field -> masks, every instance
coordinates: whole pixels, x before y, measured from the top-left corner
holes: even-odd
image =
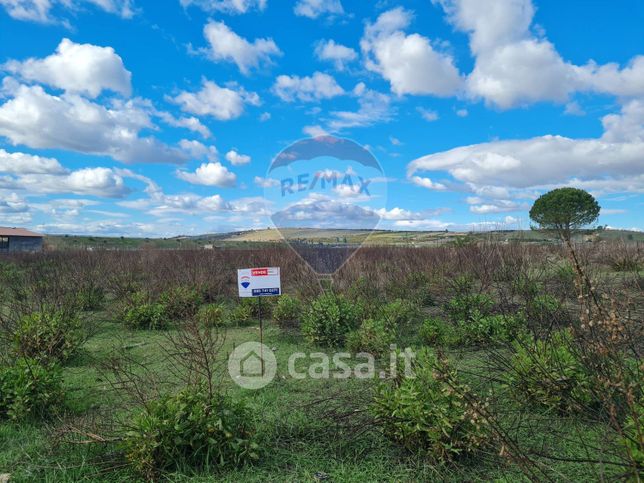
[[[1,260],[2,304],[0,315],[0,470],[14,481],[339,481],[641,481],[644,467],[642,369],[641,353],[644,279],[641,242],[635,237],[609,235],[586,242],[581,234],[569,250],[535,232],[518,241],[512,232],[484,235],[378,232],[331,279],[321,281],[291,249],[275,242],[275,234],[264,230],[214,238],[150,241],[145,251],[136,240],[90,241],[111,250],[73,250],[90,240],[73,242],[67,237],[49,241],[57,250],[34,255],[18,255]],[[243,342],[260,340],[257,302],[237,299],[237,267],[281,266],[283,296],[263,299],[264,341],[277,357],[277,376],[264,389],[241,389],[229,376],[226,365],[230,353]],[[303,351],[298,367],[303,374],[316,352],[331,355],[343,350],[373,354],[376,378],[295,378],[288,367],[291,354]],[[390,344],[414,350],[416,377],[379,378],[390,365]],[[290,234],[324,244],[361,243],[364,233],[302,233]],[[356,370],[362,359],[351,356],[349,366]],[[202,250],[207,241],[221,249]]]

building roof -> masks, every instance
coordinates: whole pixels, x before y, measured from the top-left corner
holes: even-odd
[[[6,237],[10,236],[19,237],[43,237],[43,235],[33,232],[23,228],[0,227],[0,236]]]

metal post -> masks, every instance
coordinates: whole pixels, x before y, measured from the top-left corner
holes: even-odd
[[[258,298],[258,313],[259,317],[260,337],[260,350],[261,372],[263,378],[265,374],[265,364],[263,354],[263,330],[262,311],[262,307],[261,303],[262,297],[261,294]]]

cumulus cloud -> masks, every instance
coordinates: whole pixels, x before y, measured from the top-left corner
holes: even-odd
[[[135,12],[133,0],[0,0],[0,7],[3,7],[12,18],[19,20],[43,23],[55,23],[63,21],[58,18],[52,11],[57,8],[60,9],[78,10],[83,5],[90,4],[106,12],[118,15],[124,18],[131,18]]]
[[[247,12],[252,9],[264,10],[267,4],[267,0],[180,0],[180,4],[185,8],[191,6],[195,6],[209,12],[220,12],[236,14],[242,14]]]
[[[306,102],[317,101],[332,98],[344,94],[344,90],[339,86],[334,78],[326,73],[316,72],[311,76],[304,77],[283,75],[278,76],[272,88],[274,93],[284,101],[291,102],[297,99]]]
[[[199,133],[203,138],[209,138],[211,135],[209,128],[202,123],[199,119],[193,116],[185,117],[176,117],[166,112],[158,112],[157,115],[167,124],[174,127],[178,127],[187,129],[191,131]]]
[[[625,96],[638,96],[644,94],[644,56],[636,56],[623,68],[616,64],[597,65],[593,60],[582,66],[578,66],[564,60],[550,41],[534,34],[530,29],[534,14],[534,7],[531,0],[500,0],[493,2],[483,2],[476,0],[432,0],[442,6],[452,24],[459,30],[468,33],[470,40],[470,48],[475,58],[475,65],[467,80],[467,91],[471,97],[483,99],[486,103],[505,109],[541,101],[565,102],[574,91],[590,91]]]
[[[97,97],[103,90],[109,90],[129,96],[131,92],[131,73],[125,69],[122,59],[117,55],[112,47],[102,47],[90,44],[77,44],[68,39],[63,39],[57,48],[55,53],[42,59],[31,58],[24,61],[11,60],[3,65],[2,69],[29,81],[34,81],[70,92],[83,94],[93,98]]]
[[[273,187],[280,186],[280,181],[276,179],[270,178],[264,178],[259,176],[255,176],[254,181],[255,184],[260,187],[265,188],[269,188]]]
[[[183,171],[177,171],[176,175],[179,178],[190,183],[199,185],[223,187],[234,187],[236,183],[236,175],[228,170],[225,166],[218,162],[211,162],[207,163],[204,163],[193,172]]]
[[[218,161],[218,152],[216,147],[212,145],[211,146],[207,146],[199,141],[193,140],[182,139],[179,143],[180,147],[186,152],[194,159],[207,159],[211,161]]]
[[[462,79],[455,65],[452,55],[436,50],[428,38],[418,34],[407,35],[403,30],[409,26],[412,16],[410,11],[398,7],[381,14],[374,23],[367,24],[361,43],[361,48],[366,60],[366,68],[379,74],[390,83],[392,92],[399,95],[410,94],[422,95],[449,96],[457,94],[462,86]]]
[[[140,137],[139,132],[144,129],[154,127],[147,112],[149,108],[139,100],[115,101],[108,107],[90,101],[76,94],[50,95],[40,86],[31,86],[15,84],[5,79],[5,91],[10,97],[4,104],[0,104],[0,136],[4,136],[14,145],[22,144],[34,148],[59,148],[88,154],[107,155],[124,162],[181,163],[187,158],[179,149],[172,148],[151,137]]]
[[[56,159],[27,154],[19,152],[10,153],[0,148],[0,173],[19,174],[62,174],[67,171]]]
[[[417,176],[412,176],[411,180],[413,184],[432,190],[445,190],[448,188],[443,184],[435,182],[429,178]]]
[[[338,43],[331,39],[332,40],[321,40],[316,44],[314,52],[317,58],[322,61],[328,61],[332,62],[337,70],[344,70],[347,64],[359,58],[357,52],[353,49]]]
[[[245,104],[258,106],[260,102],[259,97],[255,92],[248,92],[241,88],[236,88],[222,87],[211,81],[204,80],[201,91],[191,92],[184,91],[169,100],[180,106],[182,110],[194,114],[204,116],[211,116],[219,120],[229,120],[237,118],[243,113]]]
[[[259,38],[251,42],[240,36],[229,28],[224,22],[214,21],[210,21],[204,28],[204,35],[210,46],[207,53],[212,60],[216,62],[223,61],[235,63],[241,72],[246,75],[249,74],[250,70],[259,67],[263,64],[270,64],[272,56],[280,56],[282,53],[275,43],[272,38]]]
[[[620,114],[614,114],[603,117],[604,133],[600,138],[576,139],[561,136],[549,135],[523,140],[497,141],[460,147],[446,151],[421,157],[408,164],[408,174],[411,178],[416,173],[424,171],[446,171],[457,180],[462,182],[483,196],[493,196],[501,198],[507,195],[508,189],[537,189],[564,184],[572,184],[601,192],[644,191],[644,164],[644,101],[632,100],[623,107]]]
[[[435,121],[439,119],[439,115],[436,111],[428,109],[426,109],[422,107],[418,107],[417,110],[423,119],[429,122],[431,122]]]
[[[228,160],[231,164],[235,166],[248,164],[251,160],[250,156],[239,153],[234,149],[227,152],[225,156],[226,160]]]
[[[391,118],[393,114],[391,106],[391,100],[388,95],[368,89],[361,82],[353,92],[357,95],[359,108],[355,111],[331,111],[328,126],[331,131],[339,131],[346,128],[369,126],[381,122],[388,122]]]
[[[130,192],[123,179],[127,177],[127,172],[111,168],[98,167],[70,170],[62,166],[58,160],[19,152],[10,152],[0,149],[0,172],[9,175],[3,178],[5,184],[16,190],[23,190],[30,194],[69,193],[81,195],[92,195],[110,198],[118,198],[124,196]]]
[[[307,17],[313,19],[317,18],[323,15],[341,15],[345,12],[340,1],[341,0],[299,0],[294,7],[294,13],[299,16]]]

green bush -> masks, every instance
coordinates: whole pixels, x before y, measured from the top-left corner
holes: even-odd
[[[381,356],[389,352],[391,344],[395,343],[396,337],[396,333],[392,326],[388,321],[380,319],[368,319],[363,321],[360,327],[347,335],[347,347],[350,351],[355,353],[364,352],[372,354],[374,356]]]
[[[93,311],[102,309],[105,303],[105,292],[101,287],[93,285],[88,285],[80,288],[76,294],[76,303],[79,310],[86,311]]]
[[[244,303],[239,303],[233,307],[233,308],[229,313],[229,318],[231,323],[238,326],[243,326],[248,324],[254,319],[253,315],[253,311],[251,305]]]
[[[42,418],[50,415],[63,399],[61,369],[55,364],[46,365],[35,359],[19,358],[12,365],[0,367],[0,420],[5,419],[16,421],[21,421],[34,418]]]
[[[388,322],[391,327],[396,328],[413,323],[415,321],[420,317],[420,311],[417,305],[412,302],[405,300],[401,300],[399,299],[384,305],[381,310],[382,314],[381,317]]]
[[[361,306],[350,302],[345,297],[331,293],[324,293],[312,302],[309,311],[305,314],[301,330],[310,343],[334,347],[344,345],[346,334],[357,328],[361,319],[363,311]]]
[[[569,412],[593,403],[594,399],[591,389],[591,379],[585,372],[582,363],[571,348],[572,336],[569,330],[562,330],[553,333],[549,339],[541,340],[525,336],[515,342],[514,347],[515,352],[511,361],[511,367],[507,375],[507,384],[521,401],[530,401],[542,406],[562,413]]]
[[[621,440],[622,447],[626,452],[629,460],[637,467],[637,471],[644,472],[644,400],[641,399],[634,405],[632,413],[625,420],[623,430],[624,434]]]
[[[537,322],[542,326],[549,326],[555,324],[561,324],[568,321],[569,319],[568,315],[559,300],[553,296],[548,294],[543,294],[535,297],[527,304],[526,312],[530,320]]]
[[[474,278],[469,274],[462,274],[446,281],[451,291],[457,296],[464,296],[469,294],[473,291],[474,287]]]
[[[526,325],[525,320],[521,315],[482,315],[476,310],[467,321],[459,323],[459,328],[460,343],[467,345],[478,345],[490,342],[510,342],[519,334]]]
[[[178,321],[190,318],[194,316],[203,302],[203,298],[200,292],[194,288],[179,286],[181,287],[175,287],[161,294],[158,301],[164,308],[166,314],[171,320]]]
[[[207,304],[200,307],[196,316],[198,322],[207,327],[221,327],[225,325],[226,308],[224,304],[221,303],[217,304]]]
[[[170,320],[165,311],[165,306],[159,303],[141,303],[143,304],[130,306],[126,311],[124,317],[124,321],[128,327],[133,329],[152,330],[163,330],[169,328],[170,324]]]
[[[472,295],[458,295],[450,300],[445,307],[445,311],[452,322],[461,322],[469,320],[475,313],[478,315],[489,315],[494,305],[493,299],[489,296],[485,294],[476,294]]]
[[[84,341],[85,336],[80,319],[74,314],[63,311],[45,310],[23,316],[19,321],[13,335],[14,341],[14,351],[18,356],[36,359],[44,362],[53,361],[63,362],[73,356]]]
[[[284,327],[291,326],[299,320],[301,313],[301,305],[298,299],[295,298],[288,295],[281,295],[278,300],[273,310],[273,318],[279,325]]]
[[[392,298],[409,300],[419,306],[430,306],[434,304],[433,298],[431,294],[431,281],[428,275],[423,272],[413,272],[408,274],[402,282],[395,281],[389,284],[386,291],[387,295]]]
[[[461,341],[455,327],[442,319],[434,318],[428,318],[422,323],[419,333],[422,342],[428,345],[451,346],[458,344]]]
[[[175,395],[167,396],[153,403],[143,412],[135,416],[124,439],[123,444],[127,459],[135,470],[147,479],[153,479],[163,472],[178,470],[213,470],[239,467],[259,458],[259,449],[251,426],[252,414],[243,404],[225,396],[218,395],[211,398],[204,389],[193,387],[184,390]]]
[[[412,452],[422,454],[432,462],[445,463],[478,450],[487,441],[487,423],[478,413],[476,407],[470,404],[463,395],[469,390],[458,381],[455,372],[443,366],[439,366],[434,356],[426,350],[419,351],[413,365],[415,377],[399,376],[395,381],[382,383],[377,390],[373,405],[373,411],[385,436]]]

